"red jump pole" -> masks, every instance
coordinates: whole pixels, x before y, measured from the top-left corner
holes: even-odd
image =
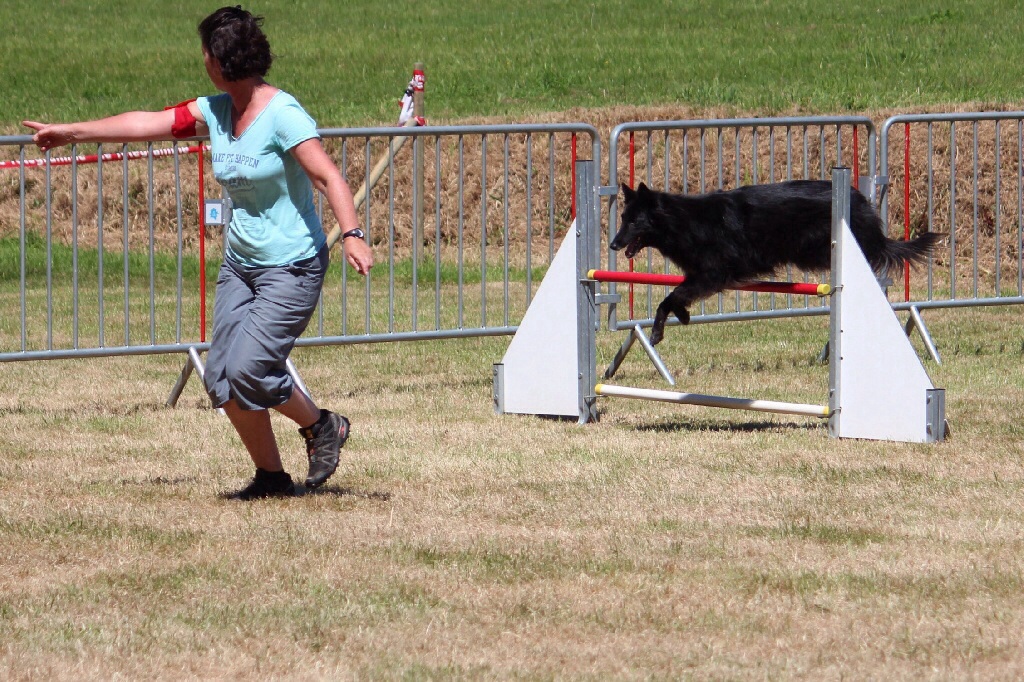
[[[859,138],[856,124],[853,128],[853,138],[852,143],[853,147],[852,151],[853,155],[853,159],[852,178],[853,188],[859,190]]]
[[[787,294],[824,296],[831,293],[831,288],[829,284],[782,282],[768,281],[755,281],[727,287],[735,290]],[[606,282],[629,283],[647,285],[658,285],[677,286],[685,280],[685,276],[648,273],[591,270],[587,273],[589,278],[598,281]]]
[[[205,184],[204,179],[205,157],[200,144],[200,153],[197,154],[198,162],[199,223],[199,247],[200,269],[199,281],[200,301],[199,320],[200,330],[200,342],[206,342],[206,264],[205,247],[206,233],[205,210]]]

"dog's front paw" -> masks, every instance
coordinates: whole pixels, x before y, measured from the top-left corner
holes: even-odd
[[[652,329],[649,340],[652,345],[657,345],[663,339],[664,335],[664,330],[663,325],[655,325]]]
[[[687,309],[683,309],[675,312],[677,319],[684,325],[688,325],[690,321],[690,315]]]

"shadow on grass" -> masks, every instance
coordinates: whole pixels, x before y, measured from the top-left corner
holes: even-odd
[[[366,491],[344,486],[328,485],[313,489],[308,489],[304,486],[300,484],[295,486],[296,497],[313,496],[323,496],[352,497],[380,501],[390,501],[392,496],[390,492],[380,491]]]
[[[706,432],[744,432],[748,433],[772,431],[802,431],[809,432],[827,428],[824,423],[809,422],[804,424],[798,423],[780,423],[768,421],[728,422],[686,421],[675,421],[671,422],[658,422],[638,424],[633,429],[640,432],[666,433],[685,432],[689,433]]]
[[[122,478],[116,482],[123,486],[173,486],[196,483],[199,480],[197,476],[182,476],[176,477],[155,476],[142,479],[138,479]]]
[[[220,500],[243,501],[253,501],[291,499],[304,497],[331,496],[340,498],[349,497],[386,502],[391,500],[391,493],[382,491],[370,491],[358,490],[354,488],[331,485],[327,485],[319,488],[310,489],[301,484],[294,484],[294,495],[273,495],[262,498],[254,498],[250,500],[241,500],[238,496],[240,490],[220,492],[217,496]]]

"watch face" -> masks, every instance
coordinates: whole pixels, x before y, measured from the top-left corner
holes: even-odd
[[[365,236],[362,230],[358,228],[346,232],[343,236],[343,238],[354,237],[362,239]]]

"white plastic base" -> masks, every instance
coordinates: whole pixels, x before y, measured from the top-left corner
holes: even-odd
[[[830,421],[830,431],[835,437],[916,442],[942,440],[940,435],[929,432],[928,393],[934,387],[889,303],[847,225],[844,221],[842,227],[841,271],[843,281],[833,300],[833,315],[838,314],[838,332],[832,342],[830,361],[838,363],[838,385],[833,386],[836,411]]]
[[[563,241],[501,362],[503,369],[495,387],[495,401],[498,412],[573,417],[577,417],[580,411],[577,306],[578,289],[575,226],[574,222]]]

